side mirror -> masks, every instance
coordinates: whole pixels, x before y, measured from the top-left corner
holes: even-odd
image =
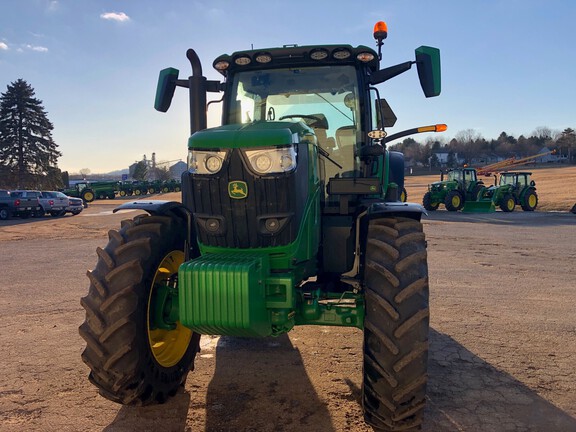
[[[157,111],[165,112],[169,109],[174,94],[179,73],[178,69],[172,68],[167,68],[160,71],[156,92],[155,102],[154,106]]]
[[[434,97],[439,95],[441,91],[441,80],[440,57],[440,51],[436,48],[425,46],[421,46],[415,50],[418,75],[422,89],[426,97]]]
[[[379,99],[378,102],[380,109],[381,114],[383,118],[383,125],[377,125],[380,127],[393,127],[396,122],[397,118],[389,105],[385,99]]]

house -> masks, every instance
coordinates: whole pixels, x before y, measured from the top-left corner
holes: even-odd
[[[452,154],[454,158],[455,164],[456,166],[463,165],[465,161],[463,158],[459,157],[457,152],[448,151],[442,150],[438,150],[440,151],[433,151],[432,153],[433,157],[435,155],[437,159],[440,166],[444,167],[448,166],[448,162],[450,154]]]
[[[548,147],[544,147],[537,153],[543,155],[535,159],[536,164],[537,163],[556,163],[563,162],[567,160],[567,157],[565,156],[560,155],[556,153],[552,154],[550,149]]]

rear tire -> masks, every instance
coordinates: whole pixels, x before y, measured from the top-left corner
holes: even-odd
[[[400,196],[400,201],[403,202],[407,202],[408,196],[407,192],[405,188],[402,188],[402,190]]]
[[[82,200],[89,203],[89,202],[93,202],[95,200],[95,196],[93,191],[91,190],[86,190],[84,191],[83,191],[81,196]]]
[[[536,208],[538,204],[538,198],[537,194],[535,190],[529,190],[525,195],[521,206],[524,211],[534,211]]]
[[[448,192],[445,199],[445,206],[448,211],[456,211],[461,210],[464,204],[464,200],[462,196],[458,191],[453,190]]]
[[[109,231],[109,244],[103,249],[97,249],[99,257],[96,267],[88,276],[91,282],[87,296],[81,299],[81,304],[86,311],[86,319],[78,331],[87,344],[81,358],[92,369],[88,379],[99,388],[100,395],[118,403],[132,405],[145,405],[163,402],[175,394],[179,386],[185,382],[188,372],[193,369],[194,358],[199,349],[199,335],[184,327],[177,321],[174,329],[164,330],[151,324],[159,309],[156,294],[161,286],[172,286],[178,267],[184,259],[185,222],[172,217],[142,215],[124,222],[120,231]]]
[[[416,429],[421,425],[425,406],[427,371],[429,319],[428,298],[428,277],[426,243],[421,223],[413,219],[399,217],[371,221],[368,231],[365,274],[366,300],[366,310],[364,333],[363,405],[365,421],[377,430],[395,431]]]

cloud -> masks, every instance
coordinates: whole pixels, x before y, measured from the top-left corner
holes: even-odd
[[[107,20],[110,20],[120,22],[126,22],[130,21],[130,17],[123,12],[107,12],[102,14],[101,13],[100,18]]]
[[[40,46],[36,46],[30,45],[29,44],[25,46],[26,48],[26,49],[38,52],[48,52],[48,48]]]
[[[0,50],[8,50],[9,48],[7,44],[3,42],[0,42]]]
[[[59,1],[55,0],[53,0],[48,3],[47,10],[50,12],[57,11],[59,8]]]

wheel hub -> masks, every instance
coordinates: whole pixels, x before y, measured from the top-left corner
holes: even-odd
[[[177,364],[185,354],[192,336],[192,330],[185,327],[179,322],[178,307],[177,273],[180,265],[184,260],[184,255],[182,251],[176,250],[167,254],[158,267],[153,279],[148,305],[148,339],[153,356],[159,364],[165,367],[170,367]]]

